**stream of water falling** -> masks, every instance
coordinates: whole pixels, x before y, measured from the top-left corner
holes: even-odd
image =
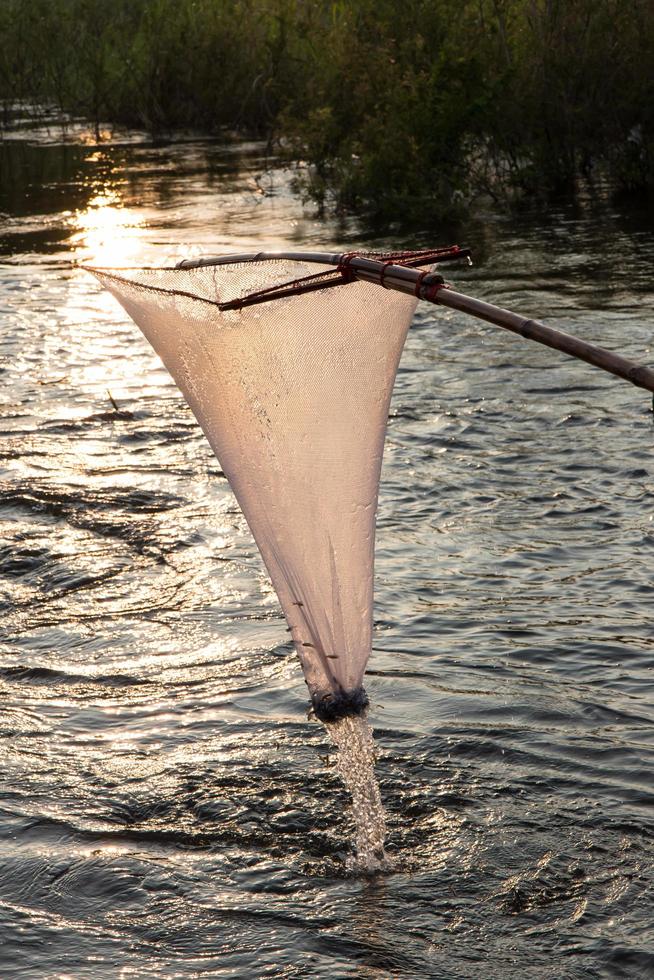
[[[337,747],[335,763],[336,771],[352,797],[352,809],[355,826],[355,853],[348,865],[350,871],[368,874],[392,871],[392,863],[385,851],[386,829],[386,817],[381,798],[379,784],[374,770],[376,754],[371,727],[365,715],[345,717],[325,726]]]

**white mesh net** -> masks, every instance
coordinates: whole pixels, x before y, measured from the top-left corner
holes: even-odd
[[[360,710],[366,700],[361,685],[371,648],[375,516],[386,423],[396,370],[417,300],[361,281],[305,295],[271,301],[235,312],[220,312],[216,305],[255,290],[332,268],[280,260],[183,270],[96,270],[96,274],[143,331],[173,377],[201,425],[233,489],[260,550],[287,619],[317,714],[326,719]]]

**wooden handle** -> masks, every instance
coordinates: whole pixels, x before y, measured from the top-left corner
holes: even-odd
[[[643,365],[638,364],[622,356],[541,323],[485,302],[470,297],[448,288],[443,288],[436,291],[431,301],[469,314],[502,327],[510,331],[598,367],[637,386],[654,393],[654,370]]]

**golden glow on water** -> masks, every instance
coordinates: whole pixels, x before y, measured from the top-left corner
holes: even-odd
[[[67,336],[65,341],[73,353],[66,366],[69,382],[74,391],[97,401],[98,397],[111,409],[109,393],[120,401],[145,387],[170,383],[158,359],[124,315],[125,330],[117,329],[116,319],[121,316],[115,300],[107,291],[99,289],[91,274],[79,271],[58,311]],[[143,264],[147,222],[143,211],[123,205],[119,192],[108,183],[98,189],[85,209],[74,212],[69,218],[74,229],[71,239],[75,260],[81,264],[106,267]],[[88,415],[88,404],[71,404],[60,408],[60,415],[73,418]],[[61,344],[61,335],[52,338],[53,345]],[[88,448],[78,445],[78,451]]]
[[[76,258],[82,262],[100,266],[116,266],[134,264],[143,259],[143,234],[146,224],[143,213],[137,209],[124,206],[117,190],[108,185],[99,190],[89,202],[87,207],[74,213],[73,224],[77,230],[71,237]]]

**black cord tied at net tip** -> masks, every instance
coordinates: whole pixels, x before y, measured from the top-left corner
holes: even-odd
[[[364,714],[369,704],[368,696],[363,686],[351,691],[338,690],[332,691],[313,692],[311,696],[312,709],[315,716],[324,723],[331,723],[348,716],[358,716]]]

